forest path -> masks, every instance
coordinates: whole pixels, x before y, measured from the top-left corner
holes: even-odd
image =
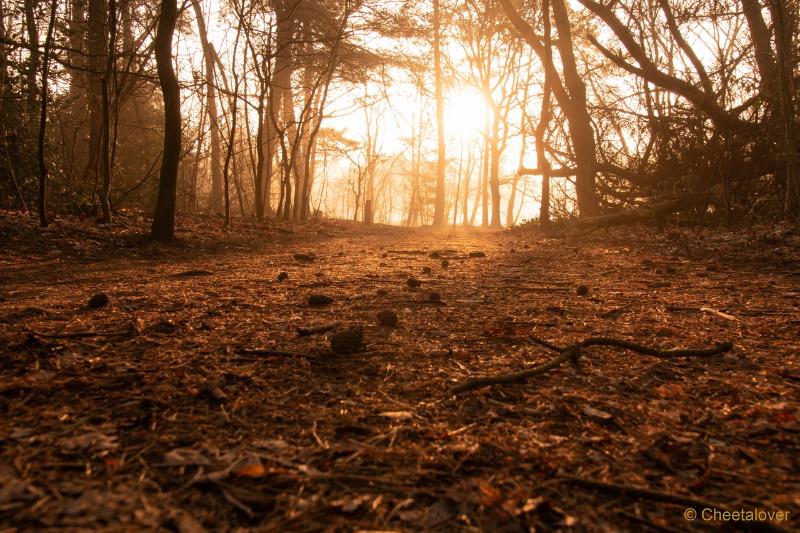
[[[138,530],[164,526],[186,531],[258,526],[264,530],[373,529],[509,529],[578,526],[589,530],[688,527],[681,505],[631,499],[571,486],[567,476],[624,484],[737,507],[793,511],[788,527],[800,525],[800,384],[799,237],[791,231],[752,233],[624,230],[555,240],[525,229],[511,232],[370,228],[328,221],[305,227],[253,227],[231,234],[207,233],[170,247],[139,243],[137,223],[108,232],[85,225],[37,231],[16,220],[0,219],[5,244],[0,246],[0,411],[9,414],[0,420],[0,526],[34,529],[57,526]],[[524,369],[551,356],[529,341],[531,334],[562,345],[602,334],[663,348],[712,346],[728,339],[736,345],[731,353],[704,359],[655,359],[614,349],[589,349],[579,372],[568,364],[520,385],[494,386],[452,397],[448,387],[471,376]],[[326,334],[300,337],[296,328],[333,322],[364,326],[365,349],[355,354],[333,353]],[[388,308],[399,314],[397,327],[378,326],[375,315]],[[86,306],[90,295],[103,291],[111,302],[95,310]],[[318,308],[307,304],[311,294],[329,295],[334,302]],[[699,308],[710,308],[733,315],[733,320]],[[287,353],[275,355],[252,353],[256,349]],[[314,253],[312,262],[295,255]]]

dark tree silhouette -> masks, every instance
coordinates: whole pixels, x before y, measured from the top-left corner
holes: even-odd
[[[164,145],[155,214],[151,230],[152,237],[158,241],[169,242],[174,240],[177,176],[181,147],[181,123],[180,96],[178,82],[172,63],[172,40],[178,13],[175,0],[162,0],[155,42],[155,52],[158,74],[164,102],[165,126]]]

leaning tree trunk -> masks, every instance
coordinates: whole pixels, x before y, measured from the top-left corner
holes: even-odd
[[[152,237],[158,241],[167,242],[174,240],[177,176],[181,147],[181,126],[180,93],[178,82],[172,63],[172,41],[178,13],[176,0],[162,0],[159,20],[155,40],[155,53],[158,75],[164,102],[165,128],[163,152],[155,214],[151,230]]]

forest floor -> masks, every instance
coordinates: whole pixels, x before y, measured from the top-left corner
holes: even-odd
[[[699,529],[798,530],[800,519],[800,231],[785,226],[736,230],[622,228],[554,238],[526,228],[509,231],[402,229],[324,220],[301,226],[244,223],[224,232],[218,218],[179,219],[179,242],[170,246],[147,242],[145,219],[124,214],[110,227],[68,218],[42,229],[21,215],[0,211],[0,531],[64,530],[287,531],[616,530],[679,531]],[[452,394],[449,388],[472,377],[527,369],[558,355],[533,342],[534,337],[566,346],[594,336],[607,336],[660,348],[708,348],[729,340],[732,351],[707,357],[656,358],[613,347],[586,347],[579,367],[567,363],[522,383],[498,385]],[[331,350],[330,332],[301,336],[297,329],[332,323],[363,326],[364,347],[351,354]],[[711,507],[721,511],[789,512],[789,520],[724,522],[685,518]],[[397,312],[397,326],[379,326],[376,316],[383,309]],[[331,297],[327,305],[309,305],[312,294]]]

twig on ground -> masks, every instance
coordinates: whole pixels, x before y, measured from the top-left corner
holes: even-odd
[[[706,307],[700,307],[700,311],[705,313],[712,314],[723,319],[731,321],[740,321],[736,317],[730,314]]]
[[[399,304],[400,305],[404,304],[419,305],[445,306],[448,306],[447,302],[440,300],[420,300],[409,299],[405,300],[397,300],[389,303]]]
[[[519,382],[523,381],[535,375],[542,374],[560,365],[564,362],[576,356],[578,352],[573,347],[569,347],[563,350],[559,356],[543,364],[530,369],[513,373],[492,376],[488,376],[469,379],[451,388],[451,393],[460,393],[469,390],[495,384],[503,384]]]
[[[320,333],[324,333],[332,330],[338,327],[342,323],[338,321],[334,321],[313,326],[297,326],[297,330],[299,337],[308,336]]]
[[[683,357],[706,357],[729,351],[733,346],[731,342],[718,343],[715,348],[693,349],[661,350],[623,340],[605,337],[591,337],[574,345],[561,347],[533,336],[532,341],[553,351],[560,352],[558,356],[538,366],[518,372],[473,378],[467,380],[451,388],[451,393],[458,393],[489,385],[521,382],[535,375],[542,374],[559,366],[566,361],[571,359],[577,364],[583,349],[593,346],[612,346],[630,350],[635,352],[660,358]]]
[[[123,330],[99,331],[83,331],[59,333],[45,333],[32,330],[25,330],[29,335],[42,338],[50,338],[54,339],[63,338],[77,338],[100,337],[110,337],[131,335],[135,331],[131,328]]]
[[[278,356],[295,356],[299,354],[289,351],[273,349],[254,349],[238,348],[234,350],[237,354],[246,355],[255,355]]]
[[[729,321],[741,321],[733,315],[708,307],[697,307],[675,306],[667,306],[667,311],[676,312],[695,312],[712,314]]]

